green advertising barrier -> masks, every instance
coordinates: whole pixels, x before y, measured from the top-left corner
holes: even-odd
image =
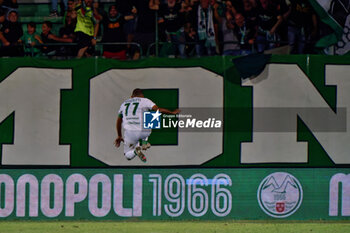
[[[130,219],[153,220],[177,219],[182,220],[202,219],[206,220],[235,219],[348,220],[350,215],[350,155],[350,138],[348,106],[350,102],[350,60],[346,57],[310,56],[284,56],[272,55],[263,70],[260,63],[253,59],[242,62],[243,66],[248,64],[254,76],[242,79],[238,71],[243,69],[234,65],[231,57],[214,57],[184,60],[151,58],[145,60],[124,62],[98,58],[66,61],[46,60],[27,58],[0,58],[0,169],[0,219],[67,220],[85,219],[124,220]],[[159,106],[171,109],[180,108],[182,113],[174,117],[163,115],[160,129],[154,129],[150,137],[151,147],[146,153],[148,163],[142,163],[137,157],[130,161],[124,157],[122,148],[116,148],[113,144],[116,137],[115,122],[121,102],[130,97],[133,88],[142,88],[145,95]],[[253,72],[254,64],[260,64],[261,73]]]
[[[350,178],[349,169],[258,169],[251,169],[152,169],[70,169],[48,170],[44,169],[26,170],[3,170],[0,176],[1,191],[0,216],[3,220],[18,219],[45,220],[55,219],[66,220],[86,219],[91,220],[125,220],[129,219],[150,220],[189,220],[193,219],[208,220],[280,219],[297,220],[317,220],[321,219],[332,220],[349,219],[350,213],[349,190]]]
[[[350,63],[348,57],[312,56],[291,56],[273,55],[267,62],[265,69],[257,76],[241,80],[231,57],[212,57],[196,59],[161,59],[153,58],[137,61],[118,61],[98,58],[64,61],[23,58],[0,58],[0,121],[1,167],[36,167],[49,166],[70,168],[155,166],[160,167],[180,167],[184,166],[222,168],[271,167],[349,167],[350,159],[348,155],[350,139],[347,108],[350,103],[350,81],[347,74],[350,73]],[[185,119],[164,119],[163,128],[153,130],[150,140],[152,147],[146,154],[148,161],[144,164],[136,158],[130,161],[125,159],[122,148],[116,149],[113,144],[116,137],[115,122],[120,104],[131,95],[131,91],[138,87],[144,89],[145,95],[161,107],[173,109],[180,108]],[[200,120],[186,117],[194,115],[195,110],[207,118]],[[254,69],[255,60],[248,61],[250,69]],[[185,130],[179,126],[191,128]]]

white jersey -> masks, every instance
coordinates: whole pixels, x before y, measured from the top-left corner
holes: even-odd
[[[135,97],[127,100],[122,103],[119,110],[118,115],[123,118],[123,128],[126,130],[135,130],[139,131],[143,130],[143,112],[148,111],[150,111],[155,104],[155,103],[150,100],[146,98],[139,97]]]

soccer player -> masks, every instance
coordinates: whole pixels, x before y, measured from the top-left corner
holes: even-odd
[[[142,151],[148,149],[150,145],[147,140],[151,133],[151,129],[144,129],[142,122],[143,116],[143,112],[152,110],[153,111],[157,111],[152,117],[158,117],[161,115],[159,112],[167,114],[176,114],[180,112],[179,108],[173,111],[163,108],[159,108],[155,103],[148,99],[144,97],[142,90],[137,88],[133,90],[131,98],[123,102],[119,110],[116,124],[116,128],[118,137],[116,138],[114,143],[117,148],[120,146],[121,142],[124,142],[124,153],[125,157],[129,160],[133,159],[136,155],[140,158],[142,162],[146,162],[146,158]],[[124,139],[122,136],[122,124],[124,129]]]

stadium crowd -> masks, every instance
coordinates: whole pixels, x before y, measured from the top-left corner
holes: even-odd
[[[102,54],[106,58],[127,59],[138,59],[141,55],[154,54],[158,46],[162,54],[172,54],[182,58],[194,56],[229,55],[245,55],[253,53],[261,53],[267,50],[288,45],[292,54],[313,53],[315,41],[319,38],[319,21],[308,0],[183,0],[115,0],[106,11],[101,3],[90,0],[69,0],[65,2],[62,26],[56,36],[52,31],[52,24],[49,20],[41,23],[41,34],[37,33],[36,23],[29,21],[23,31],[16,0],[0,0],[0,56],[36,56],[41,55],[52,56],[75,57],[91,56],[95,54],[94,48],[98,40],[103,45]],[[57,0],[52,0],[52,8],[51,17],[57,17]]]

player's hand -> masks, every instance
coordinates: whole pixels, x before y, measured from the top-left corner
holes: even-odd
[[[115,140],[114,145],[118,148],[120,146],[121,142],[124,142],[124,139],[120,136],[118,136]]]

